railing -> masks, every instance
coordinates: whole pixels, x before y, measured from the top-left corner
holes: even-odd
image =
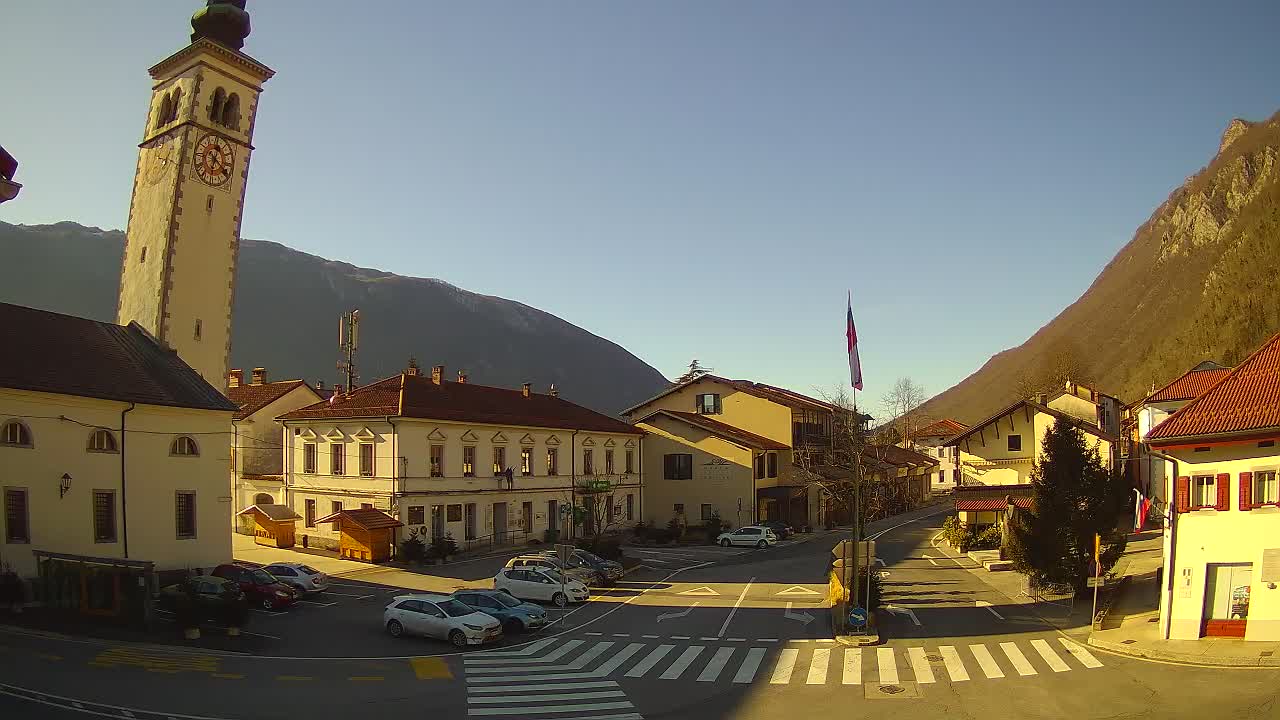
[[[527,544],[531,533],[522,529],[513,529],[504,532],[457,541],[459,552],[471,552],[479,550]]]

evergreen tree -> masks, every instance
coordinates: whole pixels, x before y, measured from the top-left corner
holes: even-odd
[[[709,374],[713,368],[705,368],[700,364],[699,360],[695,358],[690,363],[686,372],[676,379],[675,383],[678,385],[686,383],[705,375]]]
[[[1067,585],[1080,589],[1089,574],[1095,532],[1103,536],[1107,548],[1102,557],[1105,572],[1123,550],[1123,537],[1115,532],[1117,518],[1126,497],[1120,475],[1107,470],[1096,447],[1090,447],[1081,428],[1074,422],[1059,420],[1045,432],[1042,447],[1042,459],[1032,472],[1033,500],[1032,509],[1017,512],[1007,525],[1006,554],[1018,570],[1040,585]]]

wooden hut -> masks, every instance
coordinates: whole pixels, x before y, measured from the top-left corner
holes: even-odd
[[[277,504],[256,504],[237,514],[251,518],[254,524],[253,533],[256,544],[282,548],[292,547],[295,543],[295,522],[301,517],[288,506]]]
[[[340,533],[339,554],[341,558],[370,562],[382,562],[390,559],[394,540],[395,529],[403,526],[403,523],[381,511],[373,509],[355,509],[340,511],[320,519],[316,523],[336,522]]]

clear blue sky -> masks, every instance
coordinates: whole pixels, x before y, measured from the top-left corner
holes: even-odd
[[[1168,192],[1209,161],[1230,118],[1263,119],[1280,107],[1275,44],[1280,8],[1277,2],[743,2],[438,2],[249,0],[254,30],[244,50],[278,71],[261,102],[242,234],[363,266],[434,278],[540,307],[619,343],[672,377],[694,356],[720,372],[805,390],[848,382],[843,337],[845,291],[852,288],[869,398],[873,403],[897,375],[911,375],[933,394],[960,380],[999,350],[1019,343],[1079,295]],[[0,208],[0,219],[26,224],[68,220],[122,230],[150,91],[146,68],[184,45],[198,0],[24,0],[0,11],[6,32],[0,142],[20,160],[21,198]]]

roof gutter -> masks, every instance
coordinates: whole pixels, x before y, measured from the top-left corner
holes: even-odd
[[[126,415],[137,407],[134,402],[130,402],[128,408],[122,408],[120,426],[120,473],[121,495],[121,516],[123,555],[125,559],[129,559],[127,517],[126,462]]]

